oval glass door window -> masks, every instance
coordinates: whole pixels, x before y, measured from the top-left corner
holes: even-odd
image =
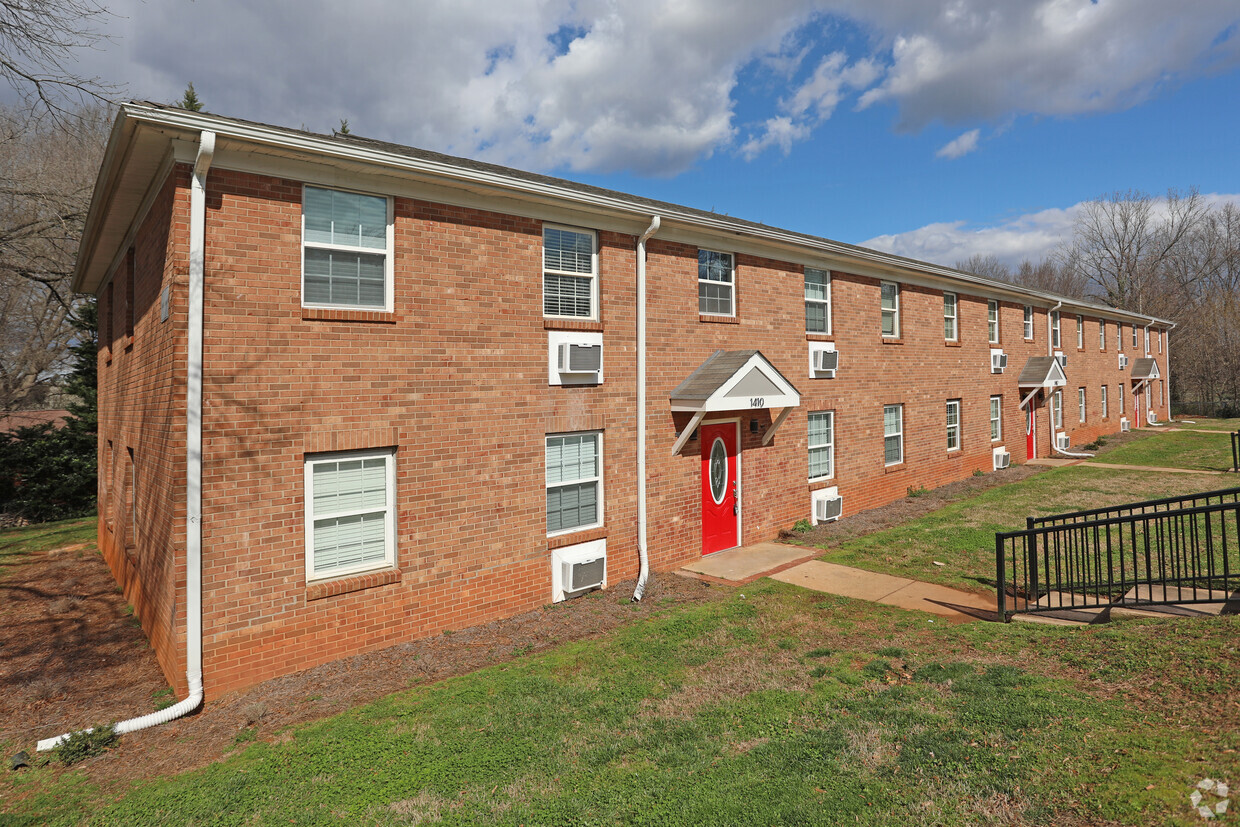
[[[716,438],[711,448],[710,463],[710,484],[712,497],[716,505],[721,504],[726,496],[727,474],[727,450],[722,438]]]

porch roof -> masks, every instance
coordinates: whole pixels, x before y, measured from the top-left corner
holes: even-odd
[[[1066,376],[1061,366],[1055,357],[1046,357],[1033,357],[1029,359],[1022,370],[1018,379],[1018,387],[1023,388],[1054,388],[1066,386]]]
[[[1133,363],[1132,376],[1133,380],[1150,380],[1160,378],[1160,373],[1156,360],[1150,356],[1136,359]]]

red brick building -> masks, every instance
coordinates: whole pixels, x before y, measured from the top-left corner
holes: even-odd
[[[100,297],[100,545],[179,693],[201,672],[207,698],[344,656],[525,611],[573,594],[573,586],[638,577],[643,552],[654,572],[668,571],[710,551],[765,540],[800,519],[842,516],[1002,465],[1168,416],[1167,323],[811,236],[523,172],[347,136],[323,136],[149,104],[130,104],[118,116],[88,220],[74,285]]]

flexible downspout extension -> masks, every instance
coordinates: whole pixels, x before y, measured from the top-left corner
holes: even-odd
[[[649,561],[647,547],[647,495],[646,472],[646,243],[658,230],[661,224],[660,216],[654,215],[648,228],[639,238],[637,246],[637,326],[636,330],[637,348],[637,464],[638,490],[638,547],[640,566],[639,575],[633,595],[633,601],[640,601],[643,597],[649,575]]]
[[[203,698],[202,666],[201,583],[201,517],[202,427],[203,303],[205,251],[206,177],[215,149],[215,133],[203,130],[193,172],[191,196],[190,246],[188,298],[188,347],[186,420],[187,424],[186,623],[187,648],[186,667],[189,694],[185,699],[163,710],[117,723],[114,730],[118,735],[162,724],[183,716],[199,707]],[[72,733],[38,741],[37,751],[47,751],[56,747]]]

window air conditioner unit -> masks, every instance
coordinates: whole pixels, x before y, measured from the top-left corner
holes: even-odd
[[[1118,357],[1118,365],[1121,370],[1128,366],[1129,360],[1126,354],[1121,353]]]
[[[563,587],[565,592],[576,592],[602,586],[605,576],[605,563],[606,559],[604,554],[591,559],[574,561],[566,561],[562,563],[562,571]]]
[[[1006,353],[991,353],[991,367],[992,373],[1002,374],[1007,366],[1008,358]]]
[[[1070,446],[1070,439],[1068,435],[1064,433],[1056,434],[1056,445],[1058,450],[1067,450]]]
[[[1010,453],[1008,452],[994,454],[994,470],[1002,470],[1008,468],[1010,465]]]
[[[819,523],[830,521],[838,520],[842,512],[842,497],[838,497],[819,499],[814,502],[815,521]]]
[[[816,373],[824,374],[827,378],[834,378],[838,367],[838,351],[822,349],[815,349],[813,352],[813,368]]]
[[[1129,421],[1125,418],[1121,418],[1120,423],[1120,428],[1121,432],[1130,432],[1130,425]]]
[[[558,344],[558,369],[559,373],[580,374],[597,374],[601,371],[602,345],[585,345],[566,342]]]
[[[1158,419],[1154,411],[1147,411],[1147,423],[1152,426],[1157,424]]]

